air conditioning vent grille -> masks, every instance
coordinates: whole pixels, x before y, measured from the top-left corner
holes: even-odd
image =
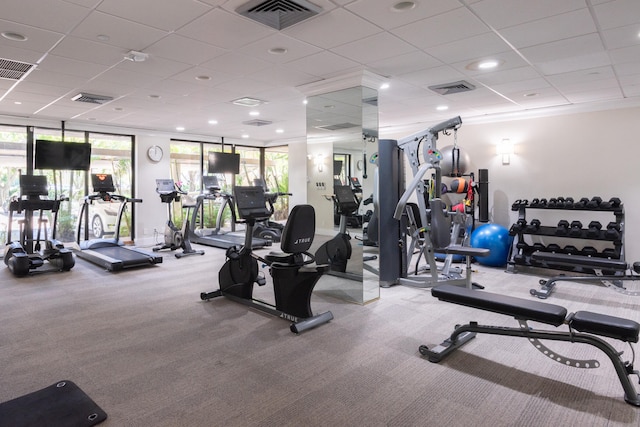
[[[468,82],[462,80],[456,82],[448,83],[439,85],[429,86],[429,89],[434,91],[442,95],[445,95],[457,93],[470,91],[475,89],[475,86]]]
[[[243,124],[248,125],[260,127],[261,126],[269,125],[273,123],[272,121],[257,119],[252,119],[254,120],[244,121],[242,122]]]
[[[8,59],[0,58],[0,78],[2,79],[18,81],[25,77],[33,68],[35,66],[32,64],[16,61]]]
[[[345,123],[341,123],[330,125],[321,126],[317,126],[316,128],[324,130],[332,131],[346,129],[352,128],[358,126],[358,125],[352,123],[346,122]]]
[[[91,94],[87,93],[80,93],[71,98],[72,101],[89,103],[96,104],[104,104],[113,100],[115,98],[108,96]]]
[[[271,27],[280,30],[317,15],[323,9],[305,0],[253,0],[237,8],[236,12],[260,23]]]

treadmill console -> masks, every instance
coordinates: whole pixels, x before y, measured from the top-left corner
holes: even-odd
[[[220,191],[220,188],[218,179],[216,176],[206,175],[204,176],[203,177],[203,182],[204,188],[208,190],[210,193],[214,193]]]
[[[111,174],[92,174],[91,179],[92,185],[95,193],[108,193],[115,192],[115,188]]]
[[[37,198],[40,196],[44,196],[48,195],[48,188],[46,176],[42,175],[20,175],[19,182],[21,195],[30,198],[34,197]]]

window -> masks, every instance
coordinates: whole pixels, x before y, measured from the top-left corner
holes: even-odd
[[[4,243],[17,239],[19,234],[19,227],[16,219],[12,225],[12,236],[7,236],[9,203],[12,197],[17,197],[20,195],[19,182],[19,176],[26,173],[27,159],[26,161],[27,133],[25,127],[4,126],[0,126],[0,200],[2,204],[0,212],[0,240]]]

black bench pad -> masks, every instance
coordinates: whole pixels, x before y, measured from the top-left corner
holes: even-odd
[[[640,330],[640,324],[634,321],[627,319],[606,315],[585,311],[577,311],[573,316],[569,322],[570,326],[580,332],[591,333],[616,339],[626,342],[637,343]]]
[[[530,256],[533,260],[537,261],[553,263],[560,265],[573,266],[584,266],[593,268],[614,270],[619,271],[624,271],[628,268],[628,264],[625,261],[605,258],[593,257],[581,255],[575,255],[536,251]]]
[[[563,324],[567,315],[567,309],[561,306],[492,293],[481,290],[469,289],[452,285],[441,285],[431,289],[432,295],[440,300],[507,315],[515,317],[517,319],[530,320],[555,326],[559,326]]]

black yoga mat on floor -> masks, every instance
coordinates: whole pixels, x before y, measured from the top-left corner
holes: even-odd
[[[44,426],[51,427],[88,427],[98,424],[107,418],[107,414],[87,395],[73,382],[65,380],[42,389],[0,404],[0,427],[40,427]]]

